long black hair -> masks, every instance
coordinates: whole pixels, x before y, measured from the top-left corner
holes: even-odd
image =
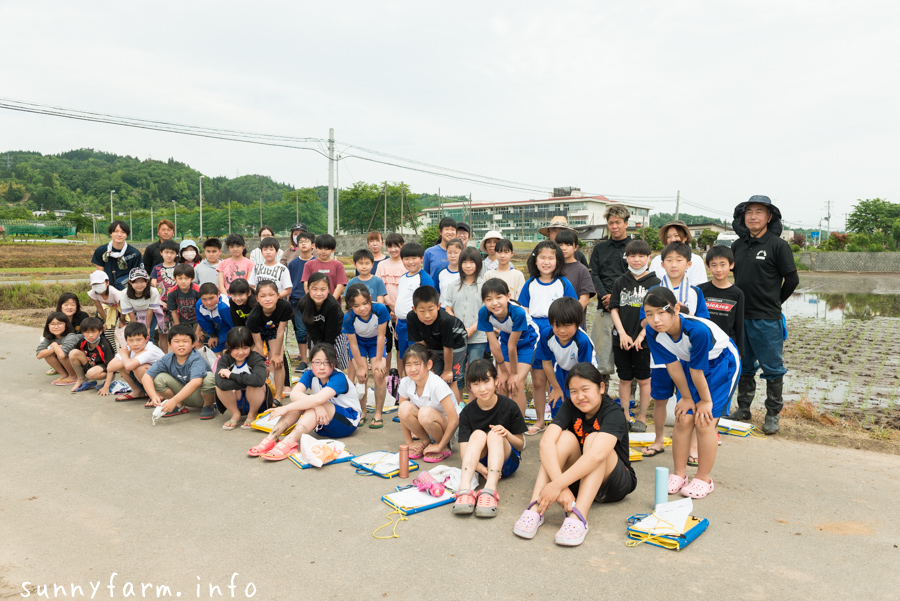
[[[480,251],[474,247],[466,247],[460,255],[458,262],[458,267],[460,278],[459,289],[461,290],[465,282],[467,277],[462,268],[462,263],[467,261],[475,263],[474,279],[477,282],[482,273],[483,263],[482,257]]]
[[[312,323],[317,314],[325,312],[326,307],[330,304],[336,304],[339,311],[343,314],[339,303],[332,294],[328,294],[322,303],[321,308],[317,308],[315,303],[308,292],[298,301],[297,310],[301,314],[301,318],[304,323]],[[311,274],[307,282],[307,292],[312,285],[321,281],[325,281],[330,291],[330,279],[327,274],[319,272]]]
[[[538,256],[542,250],[549,249],[554,252],[556,259],[556,264],[551,276],[554,280],[564,276],[565,259],[560,248],[554,241],[548,240],[543,240],[536,245],[526,262],[530,277],[538,279],[541,274],[537,267],[536,262]]]
[[[600,373],[598,369],[591,363],[587,362],[583,362],[576,364],[569,372],[564,385],[568,391],[572,379],[576,377],[588,380],[595,384],[602,390],[601,394],[605,396],[608,389],[609,376]]]
[[[54,311],[48,316],[44,326],[43,337],[50,340],[55,340],[55,339],[49,328],[50,323],[54,320],[59,321],[64,324],[65,330],[59,338],[64,338],[65,336],[74,332],[74,328],[69,319],[68,316],[60,311]]]

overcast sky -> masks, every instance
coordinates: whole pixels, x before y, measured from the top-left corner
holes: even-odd
[[[673,211],[676,189],[685,200],[714,210],[682,205],[685,212],[729,217],[734,205],[757,193],[771,196],[788,220],[816,227],[828,200],[833,200],[832,227],[841,227],[856,198],[882,197],[900,203],[898,172],[900,7],[896,2],[775,1],[503,2],[404,3],[367,1],[331,2],[207,2],[101,3],[41,2],[0,4],[2,65],[0,71],[0,97],[134,117],[264,133],[325,138],[333,126],[340,150],[348,143],[441,166],[546,188],[572,185],[597,194],[672,199],[652,204],[658,210]],[[261,173],[299,187],[327,183],[327,161],[317,153],[203,139],[0,110],[0,148],[54,153],[84,147],[145,158],[181,160],[210,176]],[[351,159],[340,162],[340,181],[406,181],[418,192],[472,193],[474,200],[509,200],[547,197],[541,194],[498,189]]]

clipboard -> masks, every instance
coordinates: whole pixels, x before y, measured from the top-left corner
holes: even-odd
[[[631,463],[643,460],[644,456],[643,453],[633,448],[629,447],[629,460]]]
[[[453,503],[455,499],[454,493],[446,489],[441,497],[434,497],[425,492],[421,492],[413,485],[397,486],[395,492],[382,496],[382,501],[389,505],[403,515],[410,515]]]
[[[356,456],[344,449],[339,457],[322,466],[323,467],[330,465],[349,462]],[[304,462],[299,453],[294,453],[287,458],[301,469],[308,469],[314,467],[309,464]]]
[[[634,545],[645,543],[666,549],[680,551],[689,545],[708,529],[709,523],[707,519],[689,516],[684,533],[679,535],[669,534],[654,534],[645,530],[638,530],[633,526],[645,518],[649,514],[636,514],[626,520],[629,525],[627,529],[628,537],[635,541]]]
[[[274,410],[270,409],[258,415],[256,419],[251,424],[251,428],[268,433],[270,433],[280,419],[280,417],[269,418],[269,414]],[[288,434],[292,431],[296,424],[294,424],[285,430],[283,434]]]
[[[655,435],[653,432],[645,433],[637,433],[629,432],[629,446],[640,447],[648,447],[652,445],[655,440]],[[669,437],[664,437],[663,447],[672,446],[672,439]]]
[[[357,474],[361,473],[365,475],[375,475],[379,477],[388,479],[396,477],[399,473],[399,453],[383,451],[375,451],[354,457],[351,461],[351,465],[357,469]],[[419,470],[419,466],[414,460],[409,460],[409,472],[413,472]]]
[[[720,418],[717,428],[719,433],[733,436],[744,437],[750,436],[755,427],[753,424],[731,420],[724,418]]]

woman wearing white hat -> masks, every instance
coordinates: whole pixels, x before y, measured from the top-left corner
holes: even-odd
[[[483,255],[483,273],[489,270],[494,270],[498,268],[499,263],[496,257],[495,248],[497,240],[504,238],[500,232],[491,230],[487,232],[480,244],[480,249]]]
[[[562,230],[569,230],[577,232],[574,227],[570,226],[567,221],[566,217],[562,216],[555,216],[548,225],[538,229],[539,233],[549,238],[550,240],[555,242],[555,239],[558,232]],[[580,250],[576,250],[575,255],[575,259],[586,267],[589,267],[588,261]]]
[[[659,237],[664,246],[672,242],[681,242],[690,245],[692,239],[692,235],[687,225],[682,221],[671,221],[659,229]],[[707,282],[708,278],[703,258],[692,252],[691,259],[691,265],[685,274],[692,285],[697,285]],[[655,273],[657,277],[661,279],[667,274],[662,264],[661,254],[652,259],[649,270]]]

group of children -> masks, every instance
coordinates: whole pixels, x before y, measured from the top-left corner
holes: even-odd
[[[546,430],[540,442],[541,467],[530,504],[514,526],[516,535],[532,539],[551,505],[557,502],[567,514],[555,542],[575,546],[584,540],[591,503],[618,501],[635,489],[636,479],[628,458],[628,431],[645,422],[650,398],[655,399],[654,417],[658,440],[646,454],[660,453],[666,402],[678,390],[670,493],[700,498],[711,492],[717,418],[725,415],[740,361],[735,343],[709,317],[702,292],[683,277],[691,258],[690,247],[677,241],[666,246],[661,259],[666,274],[661,279],[648,272],[649,245],[636,239],[625,248],[630,271],[616,282],[610,303],[617,339],[615,352],[621,408],[607,396],[608,376],[599,374],[593,343],[583,328],[588,301],[595,294],[591,274],[574,256],[580,242],[573,230],[538,244],[527,258],[528,280],[511,263],[513,244],[490,231],[478,248],[467,246],[468,227],[445,217],[440,224],[441,242],[428,250],[395,234],[369,233],[366,246],[352,255],[357,275],[348,281],[343,263],[334,259],[335,237],[309,234],[302,223],[292,228],[290,249],[282,251],[270,228],[261,228],[259,248],[247,259],[244,238],[233,233],[224,240],[230,257],[220,261],[221,241],[205,240],[203,262],[193,241],[160,243],[161,265],[130,270],[125,291],[114,288],[102,270],[92,273],[90,295],[98,316],[81,311],[76,294],[65,294],[48,318],[37,354],[60,377],[53,382],[78,392],[99,386],[98,395],[108,395],[117,373],[130,389],[115,400],[146,399],[146,407],[162,406],[164,418],[187,414],[190,407],[200,409],[200,420],[216,417],[216,405],[230,413],[223,430],[248,429],[261,409],[272,408],[273,430],[246,454],[277,462],[295,453],[303,433],[343,439],[365,424],[369,377],[374,381],[374,412],[368,428],[381,429],[393,346],[398,350],[399,385],[392,391],[399,405],[398,418],[411,458],[435,464],[452,456],[451,441],[457,432],[464,484],[477,472],[487,480],[482,491],[458,490],[452,512],[490,517],[498,513],[498,481],[516,472],[527,436]],[[291,374],[284,341],[291,322],[299,349],[297,372],[303,373],[282,404]],[[728,289],[728,249],[707,255],[717,288]],[[530,373],[536,424],[526,427],[526,379]],[[641,400],[634,423],[628,414],[632,380],[637,380]],[[692,482],[685,475],[693,438],[700,468]]]

